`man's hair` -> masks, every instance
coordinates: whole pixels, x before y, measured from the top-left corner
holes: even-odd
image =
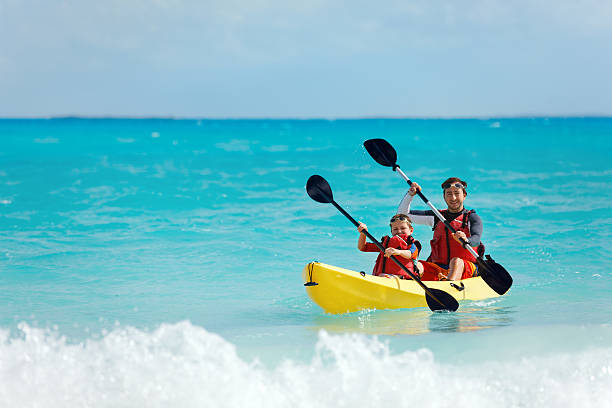
[[[464,187],[462,187],[465,194],[467,195],[467,191],[466,189],[468,184],[464,181],[457,177],[451,177],[444,181],[441,185],[442,189],[444,190],[454,183],[459,183]]]

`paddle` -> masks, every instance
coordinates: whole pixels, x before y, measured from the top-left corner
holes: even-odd
[[[497,263],[487,254],[485,260],[476,253],[466,240],[461,239],[462,245],[476,258],[478,265],[482,268],[479,270],[481,278],[497,293],[502,295],[508,291],[511,286],[513,281],[511,276],[504,267]],[[397,154],[394,148],[384,139],[371,139],[364,142],[364,146],[375,161],[384,166],[389,167],[398,172],[403,179],[412,187],[412,182],[403,172],[396,163],[397,159]],[[457,232],[437,209],[433,206],[420,190],[417,190],[417,194],[434,213],[439,220],[444,223],[447,229],[453,233]]]
[[[433,311],[457,311],[459,304],[455,298],[443,290],[426,287],[419,278],[407,269],[395,256],[389,257],[407,273],[422,287],[426,294],[426,301],[429,307]],[[360,224],[355,220],[338,204],[333,199],[333,195],[330,187],[327,181],[322,177],[318,175],[313,175],[307,180],[306,188],[308,195],[314,200],[320,203],[331,203],[346,217],[357,227]],[[380,242],[373,237],[366,229],[362,232],[384,253],[385,249]]]

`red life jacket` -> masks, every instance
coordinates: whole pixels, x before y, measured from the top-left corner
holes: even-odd
[[[385,274],[398,275],[408,279],[412,279],[409,274],[402,269],[392,260],[384,256],[383,253],[379,253],[373,271],[373,275],[378,276]],[[392,237],[386,236],[381,239],[381,243],[385,249],[391,247],[402,250],[410,250],[413,243],[419,248],[420,244],[411,235],[399,234]],[[395,256],[410,272],[414,273],[414,264],[413,259],[408,259],[401,256]]]
[[[431,248],[431,254],[428,259],[428,261],[440,264],[448,265],[451,259],[457,257],[471,262],[475,262],[476,258],[456,240],[452,237],[450,232],[443,223],[438,221],[433,228],[433,238],[430,242]],[[470,210],[463,213],[449,223],[455,230],[464,232],[469,239],[470,231],[468,219],[473,210]],[[472,247],[478,253],[484,252],[484,246],[481,242],[478,247]],[[442,210],[441,212],[445,217],[449,210]]]

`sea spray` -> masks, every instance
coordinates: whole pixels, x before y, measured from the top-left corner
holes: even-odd
[[[452,361],[436,361],[434,354],[426,349],[392,353],[387,343],[373,336],[355,334],[333,335],[321,330],[311,362],[285,360],[273,368],[256,361],[248,362],[239,357],[234,346],[218,335],[185,321],[174,324],[163,324],[150,332],[128,327],[118,327],[105,334],[74,343],[52,329],[41,329],[21,324],[16,332],[0,331],[0,400],[3,406],[29,407],[34,406],[57,407],[89,406],[102,407],[166,406],[189,407],[278,407],[295,406],[299,407],[412,406],[444,407],[448,405],[478,407],[539,407],[562,406],[587,408],[604,406],[612,397],[612,349],[590,350],[575,354],[558,354],[507,362],[456,364]]]

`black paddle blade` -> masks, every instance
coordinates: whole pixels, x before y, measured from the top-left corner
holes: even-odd
[[[453,312],[457,310],[459,306],[458,302],[453,296],[446,292],[442,290],[433,288],[428,288],[435,298],[426,293],[426,301],[430,309],[435,312],[438,311],[451,311]]]
[[[382,139],[369,139],[364,142],[364,146],[373,159],[380,164],[384,166],[391,167],[395,168],[397,159],[397,154],[395,150],[386,140]]]
[[[479,268],[479,274],[482,278],[494,291],[500,295],[502,295],[506,293],[512,285],[513,281],[511,276],[504,267],[493,260],[490,255],[486,255],[487,260],[478,259],[480,260],[479,264],[486,266]]]
[[[333,200],[333,196],[331,188],[326,180],[322,177],[318,175],[312,175],[308,180],[306,186],[306,190],[308,195],[314,200],[320,203],[331,203]]]

